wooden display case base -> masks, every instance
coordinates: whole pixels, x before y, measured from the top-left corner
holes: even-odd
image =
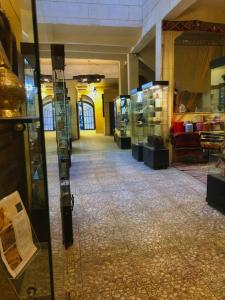
[[[117,140],[117,144],[120,149],[130,149],[131,147],[131,138],[129,137],[119,137],[118,135]]]
[[[225,213],[225,178],[220,175],[213,175],[211,174],[207,176],[207,193],[206,200],[210,206],[211,206]]]
[[[157,150],[146,145],[144,145],[143,150],[143,159],[144,163],[153,169],[157,170],[158,169],[167,169],[169,165],[169,150],[167,149],[161,149]]]
[[[133,158],[134,158],[138,161],[143,161],[143,144],[132,144],[132,154]]]

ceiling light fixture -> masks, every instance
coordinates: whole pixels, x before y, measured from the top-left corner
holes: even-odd
[[[86,83],[88,84],[93,83],[97,83],[101,82],[101,80],[105,78],[105,75],[95,74],[89,74],[85,75],[81,75],[73,76],[73,80],[75,80],[79,82],[80,83]]]

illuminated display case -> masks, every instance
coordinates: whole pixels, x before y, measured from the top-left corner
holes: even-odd
[[[143,161],[143,145],[146,141],[146,133],[145,135],[146,127],[146,122],[144,121],[143,106],[144,105],[143,98],[143,93],[141,88],[137,88],[139,89],[134,89],[130,92],[131,96],[131,133],[132,155],[135,159],[139,161]]]
[[[60,188],[60,195],[61,211],[62,221],[63,243],[67,249],[73,242],[73,229],[72,220],[73,200],[73,196],[70,189],[70,173],[69,169],[71,165],[71,150],[69,121],[69,99],[67,96],[67,91],[64,73],[65,63],[65,52],[64,45],[51,44],[51,51],[52,64],[53,76],[54,100],[55,108],[56,132],[56,136],[58,159],[59,168]]]
[[[52,260],[50,228],[48,198],[45,146],[43,125],[40,80],[39,52],[38,45],[35,0],[30,0],[15,1],[12,11],[10,5],[4,5],[7,1],[2,1],[6,14],[1,9],[0,14],[1,48],[0,54],[4,56],[4,63],[0,66],[7,72],[1,72],[1,89],[6,90],[10,101],[6,101],[7,107],[5,116],[1,115],[0,120],[0,167],[1,171],[0,182],[0,202],[16,191],[18,191],[27,212],[31,226],[33,242],[39,250],[23,267],[20,271],[16,272],[16,277],[9,273],[2,259],[0,265],[0,283],[1,289],[0,296],[1,300],[34,299],[54,299]],[[20,28],[11,28],[11,24],[6,18],[16,11],[21,18]],[[21,236],[16,232],[16,244],[26,246],[26,235]],[[18,81],[14,85],[16,73],[23,80],[23,84]],[[19,32],[24,33],[19,37],[14,37],[12,32]],[[16,206],[18,214],[22,211],[21,206]],[[19,46],[17,41],[26,42]],[[23,59],[19,64],[17,56]],[[1,107],[2,114],[6,107]],[[3,26],[7,31],[1,31]],[[15,230],[18,223],[13,225]],[[3,78],[4,73],[8,78]]]
[[[169,164],[168,138],[168,81],[153,81],[155,82],[150,82],[142,86],[143,94],[143,117],[145,129],[144,132],[145,136],[144,140],[145,142],[143,150],[143,157],[144,163],[154,169],[161,169],[168,168]]]
[[[114,100],[115,123],[115,131],[114,136],[118,146],[122,149],[130,149],[131,145],[130,128],[131,124],[130,115],[130,96],[126,95],[121,95]]]

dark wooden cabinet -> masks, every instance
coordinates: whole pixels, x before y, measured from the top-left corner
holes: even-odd
[[[8,195],[16,190],[18,190],[22,198],[27,209],[28,209],[28,190],[25,157],[24,132],[18,132],[15,128],[15,124],[0,124],[0,199]]]

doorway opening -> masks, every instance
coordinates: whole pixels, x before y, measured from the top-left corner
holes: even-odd
[[[79,120],[79,124],[80,130],[94,130],[96,129],[95,120],[95,114],[94,103],[92,99],[90,97],[86,96],[82,96],[80,101],[78,102]]]
[[[44,124],[44,130],[47,131],[55,131],[55,111],[53,102],[51,97],[48,96],[47,102],[43,105]]]

